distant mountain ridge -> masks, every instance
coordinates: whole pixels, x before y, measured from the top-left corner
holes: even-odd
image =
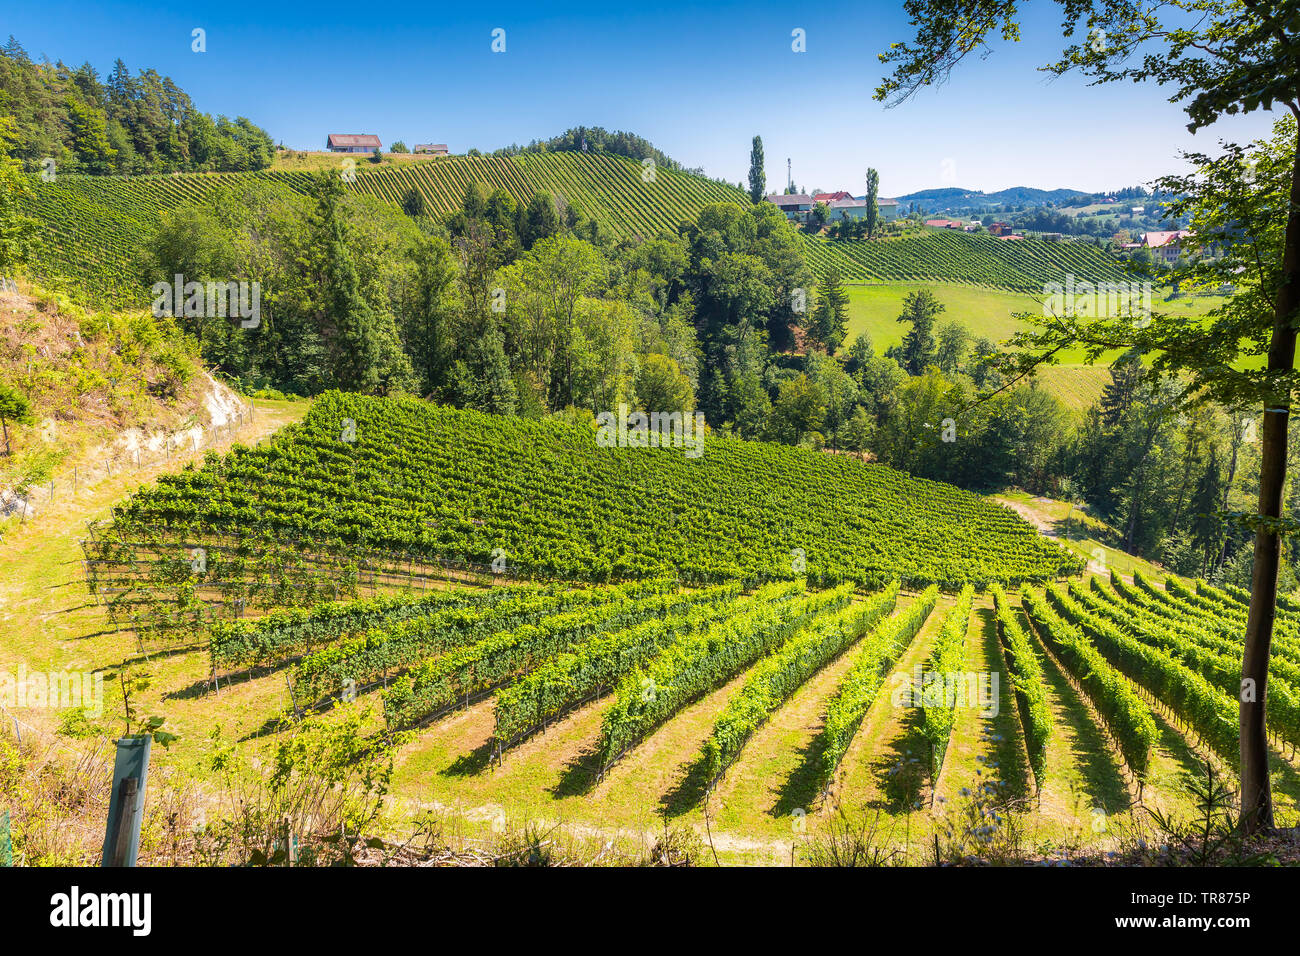
[[[1091,192],[1074,189],[1059,189],[1047,190],[1023,186],[1018,186],[990,193],[953,187],[926,189],[895,197],[901,204],[915,203],[929,211],[944,211],[953,209],[988,206],[1060,203],[1093,196]]]

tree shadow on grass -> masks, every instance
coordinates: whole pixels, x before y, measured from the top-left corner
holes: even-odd
[[[1152,707],[1151,712],[1159,733],[1157,747],[1167,752],[1178,766],[1179,773],[1177,783],[1183,787],[1189,779],[1201,776],[1205,773],[1205,760],[1194,748],[1192,744],[1161,715],[1156,708]]]
[[[867,808],[897,813],[918,809],[922,806],[922,789],[928,779],[928,752],[930,745],[921,732],[922,708],[910,707],[905,710],[901,723],[901,730],[872,763],[871,769],[878,785],[876,793],[866,803]]]
[[[599,782],[600,760],[599,751],[592,749],[582,752],[568,762],[560,779],[550,790],[551,795],[557,799],[572,796],[581,796],[591,793]]]
[[[1276,751],[1270,750],[1269,757],[1270,772],[1275,802],[1280,810],[1286,802],[1291,804],[1292,814],[1296,808],[1300,808],[1300,771]],[[1277,795],[1288,797],[1288,801],[1276,800]],[[1293,818],[1290,825],[1296,825]]]
[[[670,819],[681,816],[702,803],[707,793],[709,782],[704,754],[698,754],[685,768],[678,778],[676,785],[661,798],[660,805],[664,815]]]
[[[460,755],[449,765],[439,772],[440,776],[451,777],[465,777],[477,775],[492,765],[495,749],[495,744],[494,740],[488,740],[469,753]]]
[[[822,793],[822,755],[824,748],[824,717],[823,724],[805,746],[799,748],[799,764],[787,778],[780,791],[776,802],[769,812],[775,818],[787,817],[800,809],[808,810],[815,805]]]

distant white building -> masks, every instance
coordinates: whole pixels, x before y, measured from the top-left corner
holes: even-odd
[[[766,200],[781,209],[789,220],[801,223],[806,222],[813,206],[820,202],[828,206],[830,222],[835,222],[864,219],[866,215],[866,197],[853,197],[849,193],[841,191],[833,193],[819,193],[814,195],[792,194],[775,194],[767,196]],[[899,217],[900,205],[896,199],[876,199],[880,221],[893,221]]]
[[[413,149],[413,152],[419,154],[446,155],[450,154],[447,144],[416,144]]]
[[[865,200],[853,199],[835,199],[828,203],[831,222],[864,219],[866,215],[867,204]]]

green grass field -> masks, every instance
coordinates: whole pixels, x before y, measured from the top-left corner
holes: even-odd
[[[907,295],[927,288],[945,308],[939,319],[940,323],[950,320],[960,321],[975,337],[986,337],[999,344],[1006,343],[1015,332],[1033,326],[1015,316],[1024,313],[1042,314],[1043,300],[1038,296],[979,286],[938,283],[874,283],[845,285],[849,298],[849,315],[846,342],[850,343],[863,331],[869,335],[876,351],[882,355],[888,348],[900,345],[908,326],[897,321]],[[1059,364],[1042,368],[1039,373],[1041,385],[1072,409],[1082,411],[1092,405],[1100,396],[1110,377],[1105,358],[1094,365],[1085,365],[1083,349],[1077,348],[1061,352]],[[1167,302],[1158,296],[1152,301],[1155,311],[1191,316],[1202,316],[1222,300],[1215,297],[1182,298]]]

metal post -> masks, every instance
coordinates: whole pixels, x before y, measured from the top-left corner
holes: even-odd
[[[143,814],[148,767],[152,738],[148,733],[137,737],[126,737],[116,741],[117,747],[107,825],[101,864],[106,867],[132,867],[136,865]]]
[[[9,811],[0,812],[0,868],[13,866],[13,859],[10,820]]]

